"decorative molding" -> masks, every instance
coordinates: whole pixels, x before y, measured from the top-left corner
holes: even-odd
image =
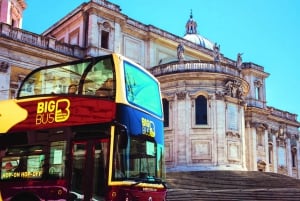
[[[261,80],[255,80],[254,82],[254,86],[260,88],[263,84]]]
[[[216,91],[215,96],[216,100],[224,100],[225,99],[224,95],[225,96],[224,92],[220,91]]]
[[[168,162],[172,162],[173,160],[173,141],[166,141],[165,144],[165,161]]]
[[[279,126],[279,128],[276,133],[276,137],[277,141],[285,142],[285,140],[287,137],[287,133],[285,131],[284,126]]]
[[[238,133],[234,133],[230,131],[227,131],[226,133],[226,137],[233,138],[241,138],[240,134]]]
[[[3,61],[1,62],[0,63],[0,72],[5,73],[8,71],[9,66],[10,66],[8,62],[4,61]]]
[[[193,139],[195,140],[191,140],[191,156],[192,160],[200,160],[202,159],[211,160],[212,155],[211,142],[212,141],[206,140],[199,140]]]
[[[239,162],[241,159],[240,147],[240,143],[239,142],[229,141],[228,140],[227,145],[228,152],[227,155],[228,161],[235,162]]]
[[[206,97],[207,100],[211,100],[213,97],[214,96],[210,95],[205,91],[198,91],[194,92],[189,92],[188,95],[190,98],[191,99],[195,99],[199,96],[201,95],[205,97]]]
[[[162,98],[164,98],[168,100],[169,101],[174,101],[175,99],[175,93],[166,93],[162,92]]]
[[[181,91],[176,93],[177,99],[178,100],[184,100],[186,97],[187,92],[185,91]]]
[[[268,126],[269,127],[267,124],[258,122],[250,122],[250,127],[255,128],[256,128],[256,130],[262,129],[263,130],[268,130]]]

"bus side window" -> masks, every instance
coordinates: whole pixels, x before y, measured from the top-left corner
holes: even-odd
[[[120,149],[126,149],[126,148],[128,144],[128,137],[126,129],[118,129],[116,134],[118,147]]]
[[[65,174],[65,162],[66,146],[66,142],[64,141],[59,141],[57,142],[53,142],[51,143],[50,154],[49,173],[50,176],[59,177],[63,177]]]
[[[116,129],[115,142],[115,143],[114,162],[113,178],[118,180],[123,178],[126,177],[126,162],[124,159],[124,152],[128,144],[128,141],[127,130],[124,128],[121,127]]]
[[[95,94],[96,96],[105,97],[113,96],[114,94],[114,82],[113,78],[109,78],[107,79],[106,79],[99,89],[97,89]]]

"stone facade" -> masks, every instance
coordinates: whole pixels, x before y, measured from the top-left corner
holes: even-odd
[[[192,13],[187,23],[189,28],[184,37],[179,37],[151,25],[145,25],[121,13],[120,7],[105,0],[93,0],[81,5],[45,31],[41,36],[21,29],[21,23],[16,27],[13,20],[6,20],[1,15],[0,34],[0,99],[6,99],[14,97],[20,83],[26,74],[37,67],[93,56],[103,55],[113,52],[117,52],[132,59],[152,72],[159,80],[161,84],[165,114],[165,155],[168,171],[191,170],[208,170],[217,169],[270,171],[288,175],[300,179],[299,128],[300,124],[297,120],[297,115],[275,108],[266,105],[266,80],[269,74],[265,72],[263,67],[250,62],[243,62],[240,53],[237,60],[228,59],[221,54],[219,45],[212,43],[197,33],[196,27],[192,27]],[[19,8],[21,13],[26,6],[24,1],[0,0],[1,5],[14,5]],[[18,21],[22,21],[21,14]],[[195,44],[195,39],[200,42]],[[9,12],[5,13],[10,16]]]

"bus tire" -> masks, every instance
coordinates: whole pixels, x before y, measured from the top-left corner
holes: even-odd
[[[40,199],[36,196],[34,194],[27,192],[23,192],[25,193],[20,193],[15,196],[10,200],[12,201],[40,201]]]

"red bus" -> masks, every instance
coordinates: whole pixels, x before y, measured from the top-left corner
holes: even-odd
[[[85,59],[72,62],[39,68],[33,71],[25,78],[20,87],[16,99],[0,101],[0,162],[1,166],[0,199],[7,201],[74,200],[95,201],[136,201],[140,200],[153,201],[164,201],[166,196],[164,150],[163,115],[159,82],[152,75],[139,65],[118,54],[109,55]]]

